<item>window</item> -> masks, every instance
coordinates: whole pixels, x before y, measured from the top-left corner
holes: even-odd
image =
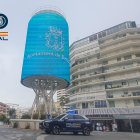
[[[54,119],[58,119],[58,120],[65,116],[67,114],[63,114],[59,116]]]
[[[63,120],[67,118],[68,119],[73,119],[73,115],[67,115],[67,116],[63,118]]]
[[[89,37],[89,42],[91,42],[97,40],[97,34],[93,35]]]
[[[82,108],[85,109],[83,108],[88,108],[88,103],[82,103]]]
[[[127,82],[122,82],[122,85],[127,85]]]
[[[140,57],[140,54],[135,54],[136,57]]]
[[[74,115],[73,118],[76,119],[83,119],[81,120],[85,119],[81,116],[79,115]]]
[[[117,61],[121,61],[121,60],[120,56],[118,59],[117,57]]]
[[[140,96],[140,92],[133,92],[133,94],[132,92],[133,96]]]
[[[105,87],[105,89],[111,89],[112,88],[112,84],[106,84]]]
[[[134,100],[134,106],[140,106],[140,100]]]
[[[99,101],[95,101],[95,108],[98,108],[107,107],[106,101],[102,100],[97,100]]]
[[[109,93],[111,94],[107,94],[107,98],[113,98],[113,94]]]
[[[108,64],[108,61],[103,61],[103,65],[104,65]]]
[[[127,60],[132,58],[131,55],[127,55],[129,56],[124,56],[124,60]]]
[[[90,36],[89,38],[89,42],[95,41],[94,40],[93,36]]]
[[[128,92],[124,92],[124,95],[128,95]]]
[[[99,33],[98,34],[98,38],[102,38],[102,36],[101,32]]]
[[[131,22],[131,27],[136,27],[136,23],[135,22]]]
[[[104,30],[102,33],[102,37],[106,36],[106,32]]]
[[[115,107],[115,102],[113,101],[109,101],[109,107]]]
[[[79,64],[84,63],[84,60],[79,60]]]
[[[97,35],[95,35],[97,34],[93,35],[93,39],[96,40],[97,40]]]

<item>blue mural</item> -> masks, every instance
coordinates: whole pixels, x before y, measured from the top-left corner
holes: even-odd
[[[21,82],[25,79],[30,77],[31,76],[51,76],[64,79],[68,82],[70,81],[70,76],[69,55],[69,39],[68,26],[67,22],[64,17],[60,14],[54,11],[43,11],[34,15],[31,19],[28,25],[28,29],[26,41],[26,45],[23,64]]]

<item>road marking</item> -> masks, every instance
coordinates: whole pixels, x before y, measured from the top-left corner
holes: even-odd
[[[47,135],[41,135],[39,136],[38,136],[36,140],[45,140],[45,137],[49,136]]]

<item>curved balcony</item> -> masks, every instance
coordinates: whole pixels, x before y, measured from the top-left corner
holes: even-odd
[[[110,98],[107,97],[107,100],[110,101],[119,100],[123,100],[136,99],[140,99],[140,96],[135,96],[131,95],[125,96],[121,95],[123,96]]]
[[[95,100],[93,99],[83,99],[79,100],[81,99],[76,99],[75,101],[71,101],[68,103],[66,104],[69,105],[76,104],[76,103],[89,102],[93,102]]]
[[[101,81],[97,80],[96,82],[91,82],[93,83],[89,82],[83,84],[80,84],[75,86],[69,87],[68,92],[78,89],[78,88],[88,86],[88,87],[93,85],[100,84],[108,82],[114,81],[114,82],[117,81],[121,80],[130,79],[132,78],[132,79],[136,78],[140,75],[138,73],[138,76],[136,75],[133,77],[134,76],[130,77],[126,78],[128,77],[118,79],[114,79],[116,78],[110,80],[110,81],[107,79],[106,81],[104,80],[99,80]],[[115,71],[110,73],[106,73],[106,75],[109,74],[107,75],[111,74],[115,74],[119,72],[119,73],[122,72],[128,72],[128,71],[140,69],[140,66],[136,66],[138,67],[127,68],[129,69],[123,69],[120,71]],[[84,79],[97,77],[97,75],[93,75],[95,76],[90,76],[84,77]],[[105,75],[105,73],[101,74],[98,75],[102,76],[100,75]],[[79,80],[84,80],[81,78],[79,78]],[[76,80],[78,80],[77,78]]]
[[[133,65],[133,67],[128,68],[124,68],[122,67],[121,69],[117,70],[108,70],[107,72],[96,74],[88,74],[84,76],[76,78],[77,79],[72,80],[72,82],[75,82],[81,80],[91,79],[96,77],[96,78],[100,76],[112,75],[113,74],[126,72],[134,70],[140,69],[140,64],[136,65],[138,66]],[[104,80],[100,80],[100,82],[98,83],[105,81],[105,78]],[[114,79],[115,81],[115,78]]]
[[[125,36],[120,38],[116,38],[114,37],[111,41],[109,40],[104,41],[101,45],[100,43],[100,48],[102,48],[108,46],[113,46],[111,47],[107,47],[107,48],[102,50],[102,54],[105,54],[116,50],[120,48],[121,47],[122,47],[122,42],[129,40],[127,41],[131,40],[135,40],[138,39],[139,41],[140,37],[140,34],[129,34],[129,33]],[[121,46],[120,46],[117,44],[121,44]],[[115,43],[116,45],[114,45]],[[117,49],[116,47],[117,46]]]
[[[95,85],[105,83],[113,83],[121,81],[129,80],[134,79],[140,79],[140,78],[138,78],[140,75],[140,74],[136,74],[136,75],[129,77],[127,76],[122,78],[114,79],[109,79],[104,81],[96,82],[92,83],[92,85]]]
[[[102,53],[104,53],[109,50],[110,51],[116,49],[116,47],[117,45],[117,49],[119,46],[119,44],[121,48],[123,44],[122,42],[129,40],[138,39],[139,41],[140,37],[140,34],[138,33],[136,33],[134,32],[137,32],[138,28],[136,31],[133,31],[134,34],[128,32],[128,30],[127,30],[124,32],[128,35],[120,37],[114,37],[112,36],[110,41],[110,39],[104,40],[106,38],[99,39],[99,46],[98,44],[96,45],[100,47],[100,48],[104,47],[109,46],[113,45],[112,46],[111,48],[109,47],[109,49],[105,50],[104,49]],[[72,54],[70,54],[71,58],[71,60],[76,58],[74,57],[78,58],[78,56],[75,52],[75,54],[73,54],[74,52],[74,50]],[[86,58],[87,56],[83,57],[81,58]],[[116,36],[118,34],[117,32]],[[114,45],[115,43],[116,45]],[[94,44],[95,46],[95,43]]]
[[[85,92],[81,91],[83,92],[77,92],[75,95],[74,93],[69,95],[69,98],[75,96],[82,95],[86,95],[87,97],[87,95],[96,93],[105,92],[105,88],[104,90],[100,90],[92,91],[83,91]]]
[[[130,59],[117,62],[115,62],[104,65],[103,64],[101,65],[96,66],[86,67],[82,69],[78,69],[76,72],[72,73],[72,76],[82,73],[86,72],[87,74],[87,72],[101,68],[104,68],[112,66],[116,66],[122,64],[127,64],[128,63],[140,61],[140,58],[133,58],[135,59]]]
[[[135,85],[131,86],[117,86],[113,88],[107,89],[106,88],[106,92],[109,92],[112,91],[110,92],[115,91],[123,90],[134,89],[140,89],[140,85]]]
[[[140,49],[135,49],[130,48],[130,49],[125,50],[127,51],[122,52],[121,50],[119,54],[116,53],[112,54],[109,56],[102,57],[99,59],[96,58],[96,59],[88,61],[84,63],[75,65],[76,66],[71,67],[71,73],[73,73],[73,71],[79,68],[85,67],[92,64],[102,64],[103,62],[103,61],[118,57],[123,56],[127,54],[133,54],[139,52],[140,52]],[[131,45],[133,44],[128,44]]]

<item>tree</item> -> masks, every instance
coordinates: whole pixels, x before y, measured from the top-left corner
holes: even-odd
[[[33,119],[38,119],[39,118],[39,114],[38,113],[34,113],[36,114],[33,114]]]
[[[1,116],[0,114],[0,121],[5,121],[6,117],[6,116],[2,114]]]
[[[9,110],[9,114],[10,118],[15,119],[16,117],[16,110],[13,108],[12,108]]]
[[[23,114],[21,118],[22,119],[31,119],[31,116],[28,114]]]
[[[65,96],[62,96],[60,99],[60,106],[64,106],[69,102],[69,98]]]

